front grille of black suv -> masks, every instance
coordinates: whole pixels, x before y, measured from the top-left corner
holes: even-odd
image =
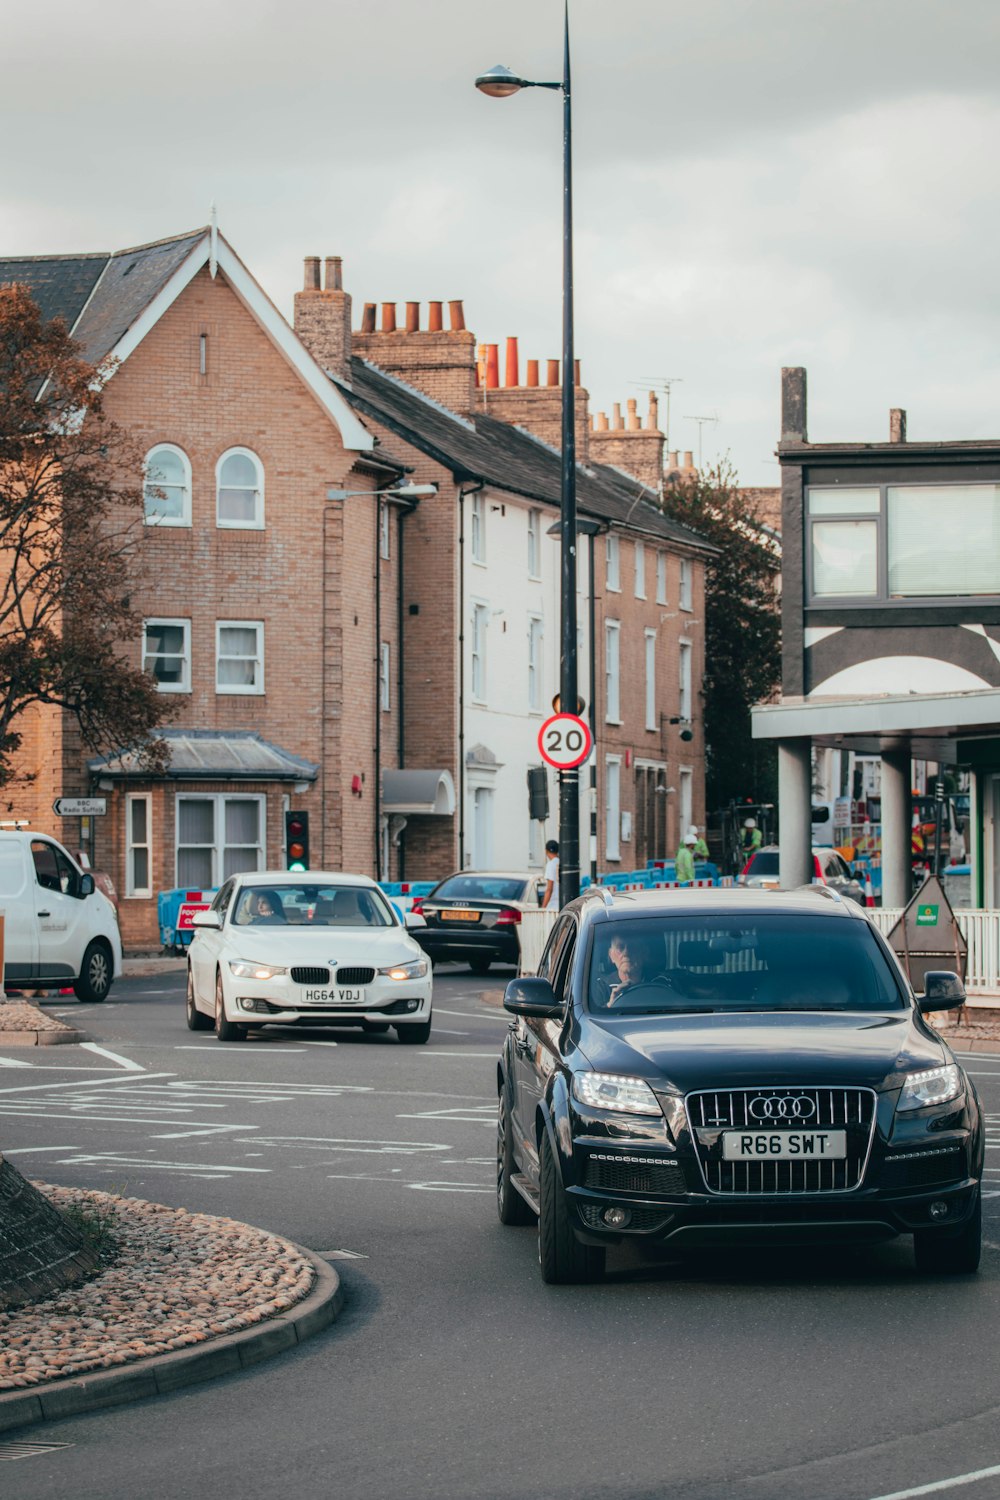
[[[587,1161],[584,1182],[585,1187],[596,1190],[637,1194],[656,1194],[673,1195],[686,1193],[686,1184],[682,1168],[674,1162],[627,1162],[604,1160],[592,1154]]]
[[[290,971],[292,980],[297,983],[319,986],[327,986],[330,981],[330,972],[328,967],[292,967]]]
[[[881,1187],[892,1188],[918,1187],[962,1180],[966,1175],[966,1161],[964,1149],[957,1148],[940,1148],[904,1153],[884,1159],[878,1179]]]
[[[698,1092],[687,1096],[686,1105],[698,1160],[708,1191],[714,1194],[776,1195],[851,1191],[860,1185],[870,1150],[875,1122],[875,1094],[867,1088],[823,1088],[805,1087],[768,1087]],[[775,1133],[829,1129],[846,1130],[847,1156],[838,1160],[779,1160],[763,1158],[746,1161],[723,1160],[723,1131],[734,1130]]]
[[[336,984],[347,986],[363,986],[371,983],[375,977],[375,969],[368,967],[339,967],[336,973]]]

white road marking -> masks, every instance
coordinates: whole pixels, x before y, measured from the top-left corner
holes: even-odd
[[[465,1031],[454,1030],[440,1027],[434,1027],[435,1034],[440,1035],[449,1035],[466,1036],[470,1034]]]
[[[149,1139],[156,1139],[165,1140],[214,1135],[221,1133],[255,1128],[244,1125],[228,1125],[218,1124],[203,1128],[184,1131],[179,1131],[150,1135]]]
[[[502,1022],[509,1025],[509,1013],[500,1012],[489,1015],[480,1013],[458,1012],[434,1005],[434,1015],[445,1015],[470,1019],[475,1019],[490,1022]]]
[[[5,1148],[3,1154],[5,1156],[17,1154],[33,1154],[72,1151],[80,1148],[73,1146],[64,1146],[42,1146],[15,1148],[11,1149]]]
[[[492,1128],[495,1122],[496,1106],[490,1104],[470,1107],[435,1110],[413,1113],[398,1114],[395,1118],[408,1119],[432,1119],[457,1123],[464,1123],[485,1125]]]
[[[334,1040],[318,1039],[313,1040],[306,1040],[303,1046],[336,1047],[340,1044]]]
[[[483,1193],[492,1194],[496,1190],[491,1186],[484,1187],[477,1184],[455,1183],[429,1181],[405,1184],[409,1189],[432,1192]]]
[[[366,1255],[358,1252],[354,1252],[344,1249],[335,1249],[324,1251],[317,1251],[313,1253],[321,1258],[328,1260],[341,1260],[364,1259],[370,1258]]]
[[[144,1073],[146,1070],[144,1066],[130,1059],[124,1057],[93,1042],[85,1042],[81,1044],[81,1049],[106,1057],[120,1065],[124,1070]]]
[[[30,1086],[26,1085],[13,1088],[0,1089],[0,1096],[4,1096],[66,1088],[80,1088],[80,1083],[77,1079],[61,1083],[40,1083]],[[87,1080],[87,1087],[92,1088],[113,1085],[117,1087],[132,1086],[118,1074],[105,1079]],[[175,1078],[177,1074],[170,1072],[146,1074],[143,1080],[142,1088],[152,1080],[166,1078]],[[89,1069],[81,1069],[80,1071],[92,1071]]]
[[[59,1165],[105,1165],[147,1167],[163,1170],[216,1173],[269,1174],[272,1169],[264,1168],[251,1168],[218,1163],[206,1164],[153,1160],[143,1157],[132,1157],[111,1153],[81,1154],[70,1156],[61,1161]]]
[[[985,1478],[1000,1475],[1000,1465],[990,1467],[942,1480],[876,1497],[872,1500],[911,1500],[911,1498],[939,1492],[944,1490],[975,1483]]]
[[[32,1068],[34,1065],[30,1062],[17,1059],[0,1058],[0,1067],[19,1068]]]
[[[425,1047],[421,1049],[421,1055],[426,1056],[444,1057],[458,1059],[475,1058],[489,1058],[495,1060],[498,1056],[498,1049],[488,1052],[475,1052],[457,1048],[449,1051],[429,1049]]]
[[[269,1137],[257,1136],[246,1144],[264,1146],[365,1154],[390,1155],[394,1154],[413,1155],[428,1152],[447,1152],[455,1148],[448,1144],[438,1143],[391,1141],[360,1138],[329,1138],[273,1136]]]

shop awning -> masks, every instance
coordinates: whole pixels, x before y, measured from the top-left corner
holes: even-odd
[[[317,779],[318,766],[261,738],[258,733],[245,731],[184,730],[170,728],[159,731],[158,737],[166,742],[169,749],[169,763],[164,774],[167,779],[199,780],[267,780],[311,782]],[[88,767],[92,775],[112,778],[149,777],[134,751],[126,750],[88,760]]]
[[[387,814],[450,816],[454,814],[456,805],[455,789],[452,775],[447,769],[435,770],[409,769],[384,769],[382,775],[381,811]]]

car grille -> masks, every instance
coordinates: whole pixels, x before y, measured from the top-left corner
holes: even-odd
[[[354,986],[363,986],[371,983],[375,977],[375,969],[370,967],[339,967],[336,972],[336,983],[341,985]]]
[[[883,1161],[879,1178],[880,1185],[887,1188],[917,1187],[938,1183],[959,1181],[966,1176],[965,1152],[960,1148],[939,1148],[888,1157]]]
[[[592,1154],[586,1164],[584,1186],[595,1190],[640,1194],[682,1194],[687,1190],[684,1175],[679,1165],[673,1162],[624,1163],[601,1160]]]
[[[709,1192],[721,1194],[791,1194],[852,1191],[860,1184],[871,1145],[875,1121],[875,1095],[869,1088],[829,1089],[806,1086],[704,1091],[688,1095],[686,1103],[698,1160]],[[722,1130],[747,1129],[772,1131],[834,1128],[846,1130],[847,1157],[840,1160],[797,1161],[764,1159],[742,1162],[723,1160]],[[765,1101],[773,1111],[789,1111],[761,1116],[763,1108],[754,1101]],[[793,1101],[801,1101],[798,1115],[793,1113]]]
[[[330,972],[328,967],[292,967],[290,971],[291,978],[295,983],[322,986],[327,986],[330,982]]]

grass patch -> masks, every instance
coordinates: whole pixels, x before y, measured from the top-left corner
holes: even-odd
[[[60,1211],[69,1224],[79,1235],[88,1249],[92,1252],[102,1267],[110,1265],[117,1258],[118,1242],[116,1231],[116,1217],[113,1211],[87,1202],[79,1202],[62,1207]]]

